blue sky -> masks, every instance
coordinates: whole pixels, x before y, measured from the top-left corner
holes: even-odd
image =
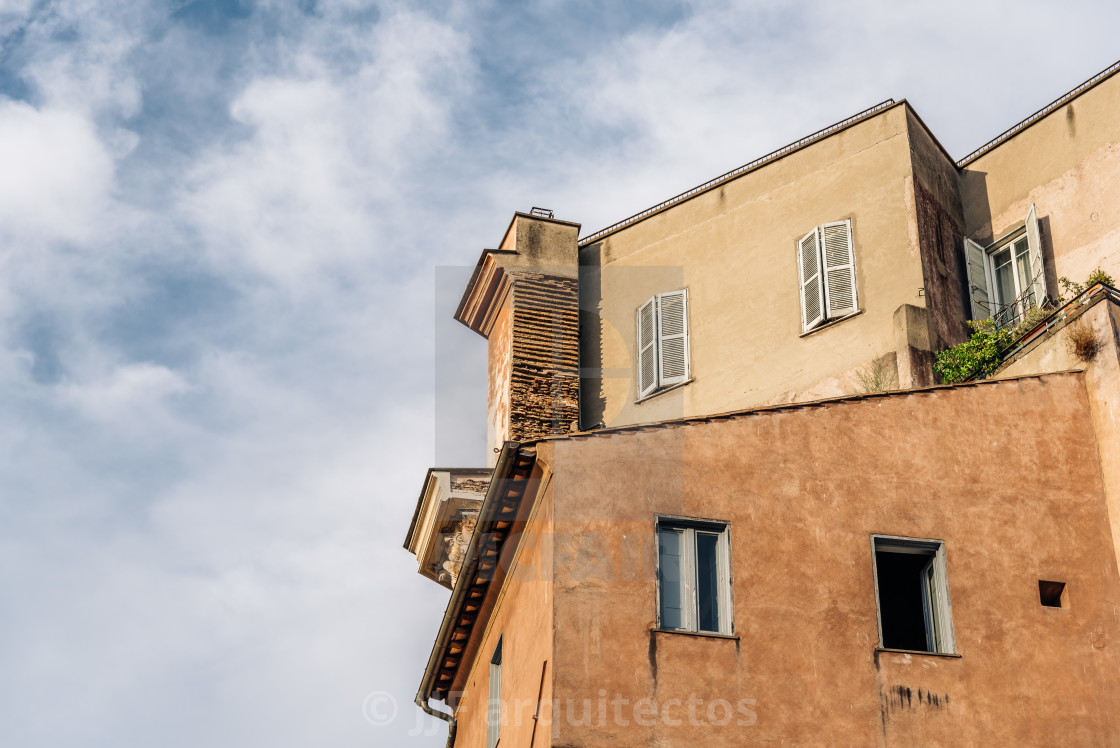
[[[1093,2],[612,2],[577,0],[436,2],[0,0],[0,655],[0,742],[9,746],[439,746],[445,733],[408,738],[416,719],[411,702],[448,594],[420,576],[401,545],[425,469],[432,464],[482,464],[481,339],[448,320],[468,266],[499,239],[513,211],[544,205],[590,232],[888,97],[908,98],[952,154],[964,154],[1119,58],[1120,8]],[[363,719],[363,699],[376,691],[397,699],[401,717],[380,728]]]

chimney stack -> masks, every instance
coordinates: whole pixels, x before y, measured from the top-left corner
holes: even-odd
[[[506,440],[520,441],[577,430],[579,417],[578,240],[580,225],[551,218],[551,211],[534,208],[532,214],[516,213],[498,249],[484,250],[454,317],[489,340],[488,465],[493,466],[499,449]]]

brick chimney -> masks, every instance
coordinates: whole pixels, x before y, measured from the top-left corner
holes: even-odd
[[[498,448],[507,440],[518,441],[577,430],[579,413],[578,268],[578,237],[580,225],[551,218],[551,212],[534,209],[532,214],[516,212],[498,249],[484,250],[454,317],[488,339],[489,346],[488,465],[493,466]]]

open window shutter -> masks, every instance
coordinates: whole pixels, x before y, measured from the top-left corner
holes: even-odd
[[[726,529],[720,534],[719,545],[719,618],[720,625],[719,632],[726,635],[732,634],[732,624],[731,587],[728,531]]]
[[[669,629],[680,629],[686,627],[687,598],[684,591],[684,559],[686,555],[684,548],[684,530],[680,529],[659,528],[658,535],[659,556],[658,561],[659,587],[659,627]]]
[[[824,304],[823,287],[820,270],[820,255],[818,245],[818,232],[816,228],[798,242],[798,266],[804,331],[810,330],[824,319]]]
[[[972,315],[973,320],[982,320],[991,317],[990,304],[990,289],[987,270],[987,258],[983,247],[970,239],[964,238],[964,245],[966,266]]]
[[[658,340],[657,345],[659,385],[662,387],[687,381],[689,364],[687,290],[659,294],[658,301]]]
[[[1041,305],[1046,297],[1046,289],[1039,228],[1035,206],[1032,202],[1026,221],[1026,230],[1028,245],[1035,305]]]
[[[927,650],[933,652],[941,652],[938,634],[936,603],[936,582],[934,578],[934,569],[936,565],[936,556],[930,556],[921,573],[923,612],[926,622],[926,642]]]
[[[840,222],[823,224],[821,228],[823,252],[825,284],[826,318],[836,318],[857,311],[856,283],[853,246],[850,219]]]
[[[489,691],[487,723],[487,748],[493,748],[499,743],[501,720],[501,675],[502,653],[502,640],[500,638],[490,663]]]
[[[682,583],[683,617],[682,621],[683,627],[689,630],[696,630],[698,609],[696,594],[697,583],[696,564],[696,547],[695,530],[690,528],[683,528],[682,533],[683,543],[682,548],[688,549],[682,555],[681,579]]]
[[[955,653],[955,640],[953,630],[951,608],[949,597],[945,551],[943,545],[937,552],[933,560],[934,598],[934,609],[937,620],[936,628],[937,632],[938,647],[937,651],[947,653]]]
[[[657,334],[656,313],[657,301],[656,297],[652,297],[638,310],[636,323],[638,356],[637,369],[637,386],[639,399],[653,391],[657,386],[657,354],[656,350]]]

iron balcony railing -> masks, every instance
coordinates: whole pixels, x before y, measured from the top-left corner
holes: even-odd
[[[1028,311],[1036,307],[1046,308],[1053,305],[1049,299],[1044,299],[1039,302],[1036,298],[1034,281],[1021,295],[1005,304],[992,304],[986,305],[991,318],[995,323],[997,329],[1013,330],[1022,321]]]
[[[1023,331],[1001,354],[1001,359],[1005,361],[1014,356],[1033,342],[1063,322],[1077,311],[1081,306],[1102,295],[1110,299],[1115,303],[1120,304],[1120,290],[1102,283],[1098,283],[1091,286],[1060,306],[1049,302],[1054,309],[1049,316],[1031,329]]]
[[[1083,305],[1102,295],[1120,305],[1120,290],[1102,283],[1096,283],[1060,306],[1048,298],[1041,307],[1052,310],[1048,316],[1038,324],[1022,331],[1000,354],[1001,361],[1005,362],[1019,353],[1036,340],[1045,335],[1059,325],[1063,323]],[[972,381],[981,377],[981,370],[978,366],[973,372],[962,381]],[[997,320],[997,327],[1014,327],[1021,316],[1016,316],[1013,322],[1001,325]],[[1009,304],[994,309],[1005,309],[1013,305]]]

